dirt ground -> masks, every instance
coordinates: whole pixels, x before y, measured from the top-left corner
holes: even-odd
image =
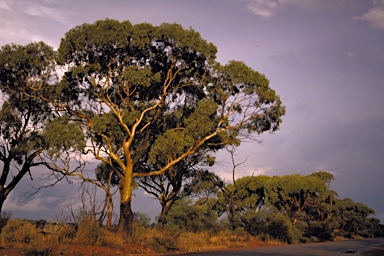
[[[103,246],[98,246],[76,245],[66,245],[61,244],[57,245],[54,245],[47,250],[41,250],[40,252],[27,248],[10,248],[4,247],[0,248],[0,256],[15,256],[24,255],[28,256],[37,255],[71,255],[69,256],[96,255],[104,256],[111,255],[141,255],[140,251],[144,252],[145,248],[132,248],[128,247],[120,248],[115,248]],[[133,251],[138,252],[134,254],[129,254]]]
[[[77,256],[96,255],[100,256],[119,255],[147,255],[151,256],[156,255],[162,255],[148,251],[143,247],[134,247],[126,246],[118,248],[109,247],[105,246],[98,246],[76,245],[57,244],[52,246],[49,250],[39,252],[28,248],[14,248],[0,247],[0,256],[13,256],[26,255],[24,256],[41,255],[43,256],[48,255],[62,255]],[[382,241],[379,247],[373,247],[372,246],[370,250],[366,250],[357,254],[361,255],[372,256],[380,256],[384,255],[384,246]],[[244,248],[240,250],[244,251],[253,250],[259,251],[257,248],[261,249],[260,253],[262,254],[263,251],[273,249],[272,247],[283,247],[287,248],[289,247],[281,246],[267,245],[262,242],[250,245],[253,247],[248,249]],[[233,252],[237,250],[230,249],[226,250],[225,249],[220,252],[216,252],[222,254],[224,251],[226,256],[231,251]],[[336,244],[339,242],[327,242],[327,244]],[[295,245],[289,245],[290,248],[295,247]],[[297,246],[301,247],[305,244],[297,245]],[[352,251],[350,252],[343,252],[346,253],[353,253]],[[177,253],[172,255],[178,255]]]

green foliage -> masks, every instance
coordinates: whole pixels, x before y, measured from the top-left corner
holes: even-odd
[[[334,177],[332,173],[325,171],[318,171],[320,172],[316,172],[309,175],[310,176],[317,177],[319,178],[327,184],[329,185],[330,182],[334,180]]]
[[[7,94],[17,95],[17,91],[21,88],[27,89],[26,84],[30,84],[34,87],[38,87],[45,83],[48,83],[52,77],[50,72],[54,69],[55,62],[53,60],[55,59],[56,55],[52,47],[49,46],[42,42],[38,42],[34,43],[31,43],[25,46],[15,45],[14,44],[2,46],[0,50],[0,78],[1,76],[0,85],[2,90]]]
[[[58,117],[48,122],[44,130],[43,136],[47,144],[47,151],[50,157],[58,158],[64,152],[78,151],[82,152],[85,147],[85,136],[82,131],[78,125],[72,122],[66,117]],[[60,133],[60,136],[57,134]]]
[[[316,176],[311,175],[303,176],[296,174],[292,175],[287,175],[280,177],[274,177],[270,182],[268,191],[266,193],[270,204],[274,206],[282,213],[290,218],[294,224],[298,221],[306,218],[306,213],[311,205],[315,205],[317,200],[325,193],[327,193],[328,189],[324,181]]]
[[[293,226],[289,218],[271,209],[266,208],[259,211],[249,211],[243,215],[241,219],[246,231],[253,235],[257,236],[264,237],[264,239],[276,239],[283,242],[292,243],[298,243],[302,238],[301,232],[297,228]]]
[[[375,234],[380,234],[380,227],[378,220],[372,218],[372,219],[367,216],[374,214],[374,210],[362,203],[354,202],[352,199],[346,198],[344,199],[337,199],[335,206],[335,219],[334,221],[338,222],[340,229],[342,229],[342,235],[349,237],[356,235],[367,237],[371,236]]]
[[[356,235],[366,237],[383,235],[379,224],[379,220],[368,217],[375,212],[365,204],[357,203],[350,199],[338,199],[335,191],[329,189],[329,183],[334,179],[332,174],[328,172],[317,172],[304,176],[298,174],[269,177],[270,176],[243,177],[236,180],[234,184],[229,184],[218,194],[215,210],[220,214],[227,213],[232,219],[232,228],[244,227],[246,231],[253,235],[260,236],[266,239],[277,239],[284,242],[293,243],[301,241],[323,241],[332,240],[339,236],[352,237]]]
[[[218,191],[224,184],[222,180],[214,173],[207,170],[196,170],[191,177],[190,181],[184,184],[183,195],[187,195],[193,197],[201,198],[202,200],[206,200],[211,196],[215,195]]]
[[[134,222],[138,225],[144,228],[149,228],[150,226],[150,222],[151,220],[149,216],[145,214],[140,212],[136,212],[135,214],[134,212]]]
[[[183,131],[173,130],[168,130],[156,140],[152,147],[149,160],[151,164],[165,163],[168,159],[174,159],[181,156],[185,152],[193,145],[193,138],[188,134]]]
[[[218,217],[212,209],[212,202],[207,202],[204,204],[194,204],[190,201],[186,200],[178,200],[175,204],[171,209],[166,217],[167,222],[166,226],[174,229],[179,230],[190,232],[199,232],[204,230],[206,231],[217,232],[220,228],[217,221]]]
[[[74,144],[74,141],[78,139],[70,126],[64,125],[55,128],[55,133],[44,138],[44,128],[49,126],[48,122],[54,115],[53,107],[49,102],[41,99],[48,97],[56,97],[52,90],[58,79],[56,72],[56,54],[51,47],[42,42],[35,42],[24,46],[16,45],[5,45],[0,48],[0,93],[2,97],[0,112],[0,160],[1,164],[0,195],[0,213],[4,202],[9,194],[17,185],[27,172],[31,175],[31,168],[40,165],[45,165],[47,158],[41,157],[51,144],[50,154],[58,157],[58,148],[68,151],[71,149],[69,144]],[[80,142],[75,142],[78,147]],[[61,145],[57,145],[60,139]]]
[[[159,175],[171,173],[168,177],[175,176],[180,178],[176,183],[180,183],[184,175],[173,175],[175,171],[185,172],[185,168],[179,168],[178,164],[185,166],[190,162],[198,163],[208,151],[216,151],[228,144],[239,144],[241,139],[265,132],[275,132],[279,127],[286,110],[278,95],[269,86],[269,81],[262,75],[241,62],[233,61],[223,66],[215,61],[217,49],[214,45],[201,38],[200,34],[192,29],[184,29],[181,25],[164,23],[158,26],[145,23],[133,25],[128,21],[106,19],[90,24],[83,24],[68,31],[62,39],[58,51],[57,61],[66,71],[58,85],[46,84],[39,88],[43,97],[38,98],[51,103],[61,115],[71,117],[68,126],[74,121],[80,126],[86,136],[85,140],[92,144],[88,148],[95,157],[113,166],[117,164],[126,180],[133,180],[137,177]],[[60,150],[68,151],[72,146],[82,148],[81,134],[75,131],[73,140],[68,140],[69,146],[61,141],[51,141],[60,145]],[[126,184],[121,188],[125,190],[122,202],[132,200],[132,184]],[[132,230],[131,216],[123,216],[131,225],[118,230]],[[196,154],[200,160],[182,162]],[[54,146],[50,153],[54,155],[59,149]],[[181,188],[177,185],[174,193]],[[68,134],[74,128],[68,128]],[[132,211],[120,211],[127,214]]]
[[[101,183],[106,184],[111,181],[111,186],[117,186],[120,182],[120,178],[119,174],[123,174],[122,173],[121,169],[117,166],[112,166],[104,162],[102,162],[96,167],[95,172],[97,180],[101,181]]]

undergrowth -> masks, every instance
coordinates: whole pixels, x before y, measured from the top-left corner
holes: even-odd
[[[266,243],[244,232],[223,230],[218,232],[203,231],[194,233],[166,228],[143,226],[136,223],[133,239],[126,239],[117,234],[115,230],[99,226],[99,224],[91,218],[85,218],[76,225],[63,223],[46,223],[37,225],[35,221],[9,219],[3,228],[0,235],[1,243],[1,248],[17,248],[21,250],[23,255],[40,255],[44,256],[53,255],[72,255],[69,250],[70,246],[79,247],[92,246],[97,247],[112,248],[122,255],[128,254],[145,254],[179,252],[187,252],[251,246],[257,244]],[[73,255],[87,255],[74,253]],[[68,253],[63,254],[64,251]]]

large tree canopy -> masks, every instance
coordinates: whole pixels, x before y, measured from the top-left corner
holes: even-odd
[[[223,66],[215,61],[216,47],[202,39],[199,33],[191,29],[185,29],[179,24],[163,24],[157,27],[147,23],[134,25],[127,21],[119,21],[107,19],[76,27],[67,32],[61,42],[58,52],[58,63],[62,65],[65,71],[63,78],[55,88],[55,92],[52,97],[41,96],[59,111],[67,113],[70,118],[80,123],[89,140],[88,150],[95,158],[113,166],[117,165],[123,174],[120,180],[120,219],[119,230],[132,234],[132,218],[131,203],[133,179],[137,177],[160,175],[170,170],[185,158],[194,154],[203,147],[219,148],[228,143],[232,143],[266,131],[274,132],[278,129],[285,109],[275,91],[271,89],[265,76],[253,70],[241,62],[233,61]],[[44,87],[30,87],[36,91]]]
[[[31,88],[44,88],[42,95],[47,95],[53,89],[50,85],[58,80],[55,74],[56,64],[55,60],[56,54],[52,48],[41,42],[29,44],[25,46],[13,45],[4,45],[0,50],[0,121],[0,158],[1,164],[0,193],[0,212],[4,202],[9,194],[26,174],[31,172],[32,167],[46,165],[48,160],[45,156],[51,156],[57,158],[63,150],[69,151],[75,144],[80,147],[84,140],[78,128],[66,118],[56,118],[47,101],[39,99]],[[61,131],[61,136],[57,136],[57,130]],[[26,97],[27,93],[36,97]],[[59,127],[64,129],[56,129]]]
[[[0,160],[2,164],[0,183],[0,212],[4,202],[9,194],[16,186],[25,174],[29,173],[32,167],[42,164],[38,158],[44,150],[46,146],[43,138],[41,132],[51,113],[47,107],[49,105],[40,100],[29,98],[22,94],[22,90],[28,89],[28,85],[41,84],[45,84],[51,79],[50,72],[52,70],[54,61],[54,52],[52,48],[42,43],[35,43],[24,46],[6,45],[0,48],[0,100],[1,104],[0,115]]]

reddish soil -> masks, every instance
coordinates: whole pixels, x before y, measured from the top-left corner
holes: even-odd
[[[41,251],[39,254],[31,249],[27,248],[22,248],[0,247],[0,256],[6,256],[35,255],[62,255],[77,256],[96,255],[100,256],[121,255],[149,255],[159,255],[159,253],[152,252],[147,249],[143,247],[135,246],[127,246],[116,248],[105,246],[91,246],[87,245],[67,244],[57,244],[51,246],[49,251],[44,254]],[[257,242],[255,241],[248,245],[251,247],[262,247],[267,246],[262,242]],[[173,252],[177,254],[181,252]]]
[[[136,255],[140,254],[144,252],[144,248],[134,248],[127,246],[123,248],[115,248],[103,246],[72,245],[74,244],[70,245],[61,244],[57,245],[54,245],[44,254],[43,251],[39,254],[31,249],[25,248],[18,248],[0,247],[0,256],[9,256],[30,255],[71,255],[69,256],[96,255],[104,256],[111,255]]]

